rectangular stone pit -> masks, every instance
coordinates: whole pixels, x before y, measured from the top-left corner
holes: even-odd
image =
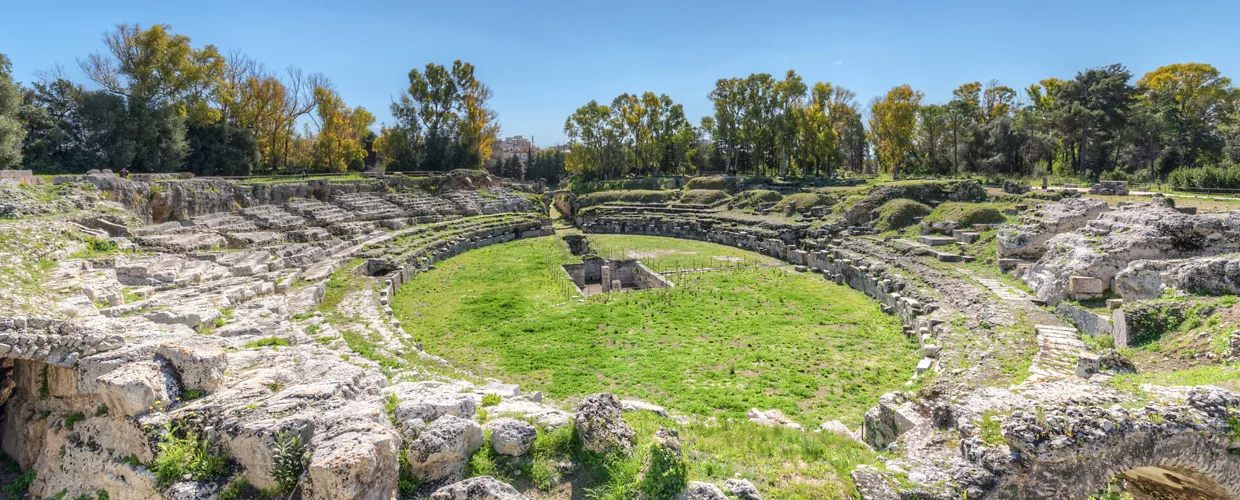
[[[584,259],[581,264],[563,264],[563,268],[580,293],[586,297],[602,293],[642,290],[673,287],[672,283],[662,276],[652,271],[637,260],[607,260],[596,257]]]

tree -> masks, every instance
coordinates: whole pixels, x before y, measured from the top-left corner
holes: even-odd
[[[0,169],[12,169],[20,166],[22,158],[21,147],[26,131],[18,117],[22,102],[22,94],[17,84],[12,80],[10,59],[4,54],[0,54]]]
[[[450,69],[429,62],[422,71],[414,69],[409,72],[409,87],[391,107],[392,113],[398,123],[394,126],[405,138],[399,141],[391,141],[385,147],[410,147],[414,150],[393,155],[405,159],[416,159],[418,168],[425,170],[448,170],[456,168],[479,168],[491,155],[491,149],[500,131],[496,113],[486,106],[491,94],[489,88],[476,79],[474,65],[456,60]],[[401,162],[401,169],[414,168]]]
[[[124,96],[130,101],[130,106],[150,106],[173,105],[182,116],[187,116],[193,124],[213,123],[219,119],[220,111],[210,106],[225,70],[224,58],[212,44],[199,49],[192,48],[188,37],[171,33],[169,25],[156,25],[144,30],[139,25],[119,24],[114,31],[105,33],[103,39],[108,48],[108,54],[95,53],[79,63],[87,76],[108,91]]]
[[[880,166],[891,171],[894,178],[899,178],[901,168],[907,164],[914,150],[914,136],[917,120],[917,111],[923,93],[914,90],[906,84],[891,89],[884,97],[875,99],[871,106],[870,131],[875,149],[875,156]]]
[[[260,165],[261,159],[258,145],[253,136],[248,130],[238,128],[225,121],[221,121],[208,125],[189,125],[187,132],[189,151],[186,161],[186,169],[200,176],[249,176]]]
[[[854,112],[846,120],[840,142],[844,164],[854,173],[863,173],[865,164],[869,151],[866,131],[860,113]]]
[[[943,105],[925,105],[918,108],[918,128],[917,145],[919,160],[922,167],[930,172],[943,173],[950,167],[943,151],[949,129],[948,108]]]
[[[1220,159],[1225,142],[1219,131],[1235,110],[1240,93],[1232,86],[1229,78],[1223,77],[1217,69],[1210,65],[1199,63],[1184,63],[1164,66],[1146,74],[1137,84],[1142,105],[1150,108],[1159,115],[1168,135],[1164,140],[1166,146],[1177,160],[1163,166],[1168,170],[1181,166],[1199,166],[1203,160],[1214,162]]]
[[[366,157],[367,152],[362,143],[363,131],[373,123],[374,116],[361,107],[350,110],[335,91],[324,88],[315,89],[316,105],[320,126],[315,138],[313,157],[316,168],[332,172],[346,172],[351,165],[355,165]]]
[[[1076,78],[1056,85],[1051,93],[1053,107],[1051,115],[1056,130],[1062,140],[1076,147],[1074,161],[1078,174],[1092,173],[1095,177],[1101,172],[1106,170],[1114,160],[1108,152],[1118,152],[1112,140],[1118,137],[1126,124],[1129,111],[1135,101],[1136,89],[1128,83],[1132,74],[1122,65],[1114,64],[1109,66],[1094,68],[1077,74]],[[1091,158],[1089,154],[1091,143],[1098,150]]]

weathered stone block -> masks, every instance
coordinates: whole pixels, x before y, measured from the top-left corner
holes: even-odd
[[[1093,295],[1102,294],[1105,289],[1105,284],[1101,279],[1085,276],[1070,276],[1068,290],[1069,294],[1082,295]]]

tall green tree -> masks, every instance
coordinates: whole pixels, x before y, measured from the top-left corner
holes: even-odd
[[[1183,166],[1198,166],[1205,162],[1213,163],[1221,159],[1225,141],[1220,131],[1235,111],[1240,94],[1233,86],[1230,79],[1222,76],[1218,69],[1208,64],[1196,63],[1184,63],[1164,66],[1146,74],[1137,82],[1141,105],[1150,108],[1160,119],[1167,135],[1162,141],[1166,148],[1164,169],[1168,170]]]
[[[0,169],[12,169],[20,166],[22,158],[21,146],[27,132],[19,119],[19,113],[22,103],[22,94],[16,82],[12,80],[11,67],[11,62],[5,54],[0,54]]]

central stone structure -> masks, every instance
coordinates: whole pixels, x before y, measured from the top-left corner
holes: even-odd
[[[608,260],[598,257],[587,257],[579,264],[566,264],[562,266],[581,294],[587,297],[602,293],[674,287],[672,283],[662,276],[654,272],[636,260]]]

